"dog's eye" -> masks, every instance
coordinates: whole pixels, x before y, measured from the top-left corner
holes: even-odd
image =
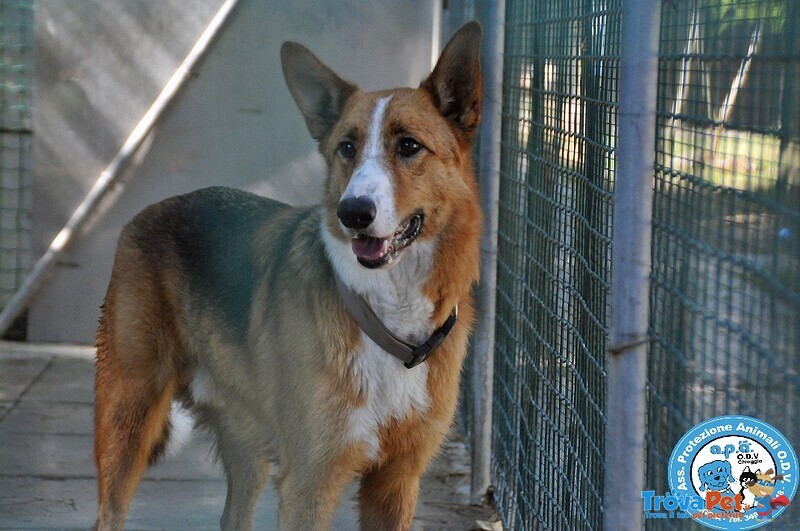
[[[412,138],[407,137],[401,139],[398,145],[398,153],[403,157],[411,157],[417,154],[422,148],[422,146],[419,142]]]
[[[356,153],[356,149],[353,143],[349,141],[341,141],[338,146],[338,150],[342,157],[347,159],[351,159],[355,157]]]

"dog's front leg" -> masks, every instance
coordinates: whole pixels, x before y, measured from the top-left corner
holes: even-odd
[[[418,494],[422,467],[415,465],[414,461],[407,458],[396,457],[376,468],[370,470],[362,476],[359,492],[360,526],[363,531],[393,531],[410,530],[413,521]]]
[[[344,486],[355,477],[355,473],[349,463],[338,461],[334,463],[303,463],[299,466],[280,466],[276,479],[276,484],[279,496],[279,528],[283,531],[312,531],[328,529]]]
[[[270,464],[254,459],[246,459],[232,463],[229,453],[221,453],[226,472],[228,489],[224,511],[220,521],[222,531],[244,531],[253,529],[253,514],[256,503],[269,474]]]

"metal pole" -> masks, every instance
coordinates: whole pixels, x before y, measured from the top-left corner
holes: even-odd
[[[491,482],[493,373],[494,358],[496,275],[501,133],[505,0],[488,2],[480,17],[484,25],[484,42],[482,62],[483,72],[483,112],[480,134],[479,180],[484,221],[484,227],[481,240],[481,279],[477,297],[477,309],[479,318],[474,335],[475,341],[473,355],[473,404],[471,502],[477,504],[482,502]]]
[[[111,191],[120,186],[120,178],[151,130],[189,78],[191,71],[204,54],[239,0],[226,0],[203,32],[179,67],[175,71],[149,109],[140,120],[116,155],[101,174],[87,194],[30,272],[12,298],[0,313],[0,336],[4,333],[25,309],[41,286],[47,279],[56,261],[77,233],[79,234],[103,200]]]
[[[613,219],[611,307],[611,322],[608,352],[604,498],[604,528],[610,530],[641,529],[643,525],[641,494],[644,487],[646,387],[649,308],[649,281],[651,260],[652,185],[654,162],[658,47],[660,24],[660,0],[624,0],[621,48],[619,121]]]
[[[442,13],[443,9],[442,0],[433,0],[432,24],[431,57],[431,70],[434,69],[438,61],[439,56],[442,50],[442,38],[443,18]]]

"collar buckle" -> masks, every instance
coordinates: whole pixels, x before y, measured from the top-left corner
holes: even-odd
[[[457,304],[452,313],[441,327],[426,341],[411,351],[412,359],[404,364],[407,369],[413,368],[426,360],[432,352],[442,344],[455,324],[458,313],[458,307]]]

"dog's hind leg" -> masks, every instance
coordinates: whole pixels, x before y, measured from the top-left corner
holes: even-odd
[[[152,360],[153,352],[146,341],[130,348],[149,349],[136,359],[134,352],[127,352],[124,361],[116,350],[115,344],[108,325],[106,312],[102,318],[98,338],[95,398],[95,457],[98,473],[99,506],[95,530],[123,529],[128,507],[141,477],[149,462],[153,461],[163,451],[168,436],[169,414],[175,385],[173,379],[154,376],[158,372],[148,362]]]

